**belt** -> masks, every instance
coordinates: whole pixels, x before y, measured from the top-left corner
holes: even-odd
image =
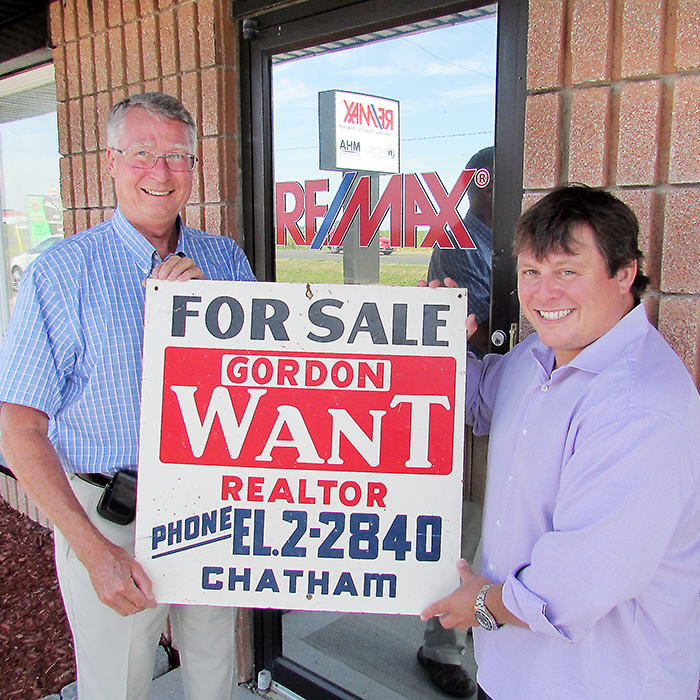
[[[111,481],[112,477],[105,474],[97,473],[73,473],[76,477],[95,486],[102,488],[106,487]]]

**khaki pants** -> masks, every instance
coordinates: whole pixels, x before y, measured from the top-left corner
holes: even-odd
[[[183,682],[187,700],[231,700],[238,697],[235,663],[234,608],[163,604],[124,618],[99,601],[85,568],[77,559],[62,534],[55,529],[55,555],[59,582],[74,640],[78,679],[78,695],[81,700],[148,700],[158,641],[169,614],[181,657]],[[134,556],[134,524],[121,526],[105,521],[95,511],[102,489],[71,476],[71,487],[93,523],[104,536]]]

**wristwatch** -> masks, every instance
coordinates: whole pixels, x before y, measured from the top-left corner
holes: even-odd
[[[493,616],[486,606],[485,603],[485,597],[488,589],[497,584],[489,583],[484,586],[478,594],[474,606],[474,611],[476,619],[480,625],[482,627],[488,631],[493,631],[498,629],[503,626],[498,624]]]

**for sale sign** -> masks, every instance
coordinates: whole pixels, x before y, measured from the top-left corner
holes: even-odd
[[[189,283],[149,281],[147,289],[137,527],[137,557],[153,580],[158,601],[271,608],[414,614],[455,587],[455,562],[460,553],[464,408],[466,295],[463,290],[201,281]]]

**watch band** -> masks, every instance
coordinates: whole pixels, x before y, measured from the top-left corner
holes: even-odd
[[[493,631],[498,629],[503,625],[499,625],[491,613],[486,606],[485,601],[485,597],[488,589],[497,584],[493,583],[489,583],[482,588],[478,594],[474,606],[474,611],[476,619],[480,626],[488,631]]]

